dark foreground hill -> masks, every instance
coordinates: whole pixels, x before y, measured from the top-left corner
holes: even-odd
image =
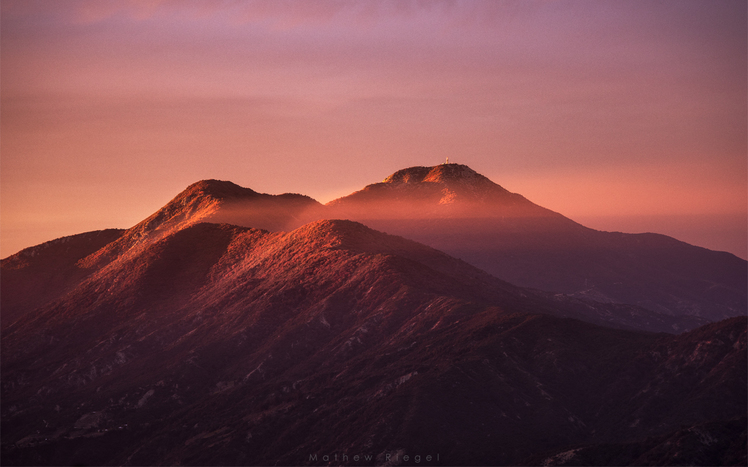
[[[3,260],[0,264],[0,277],[2,288],[0,295],[0,304],[1,322],[3,327],[9,325],[26,312],[37,308],[60,297],[74,288],[93,271],[91,269],[79,267],[78,262],[121,237],[124,230],[111,229],[103,231],[90,232],[54,240],[22,251]]]
[[[568,465],[601,466],[608,465],[615,466],[626,465],[649,466],[682,465],[716,466],[721,465],[747,465],[746,452],[745,447],[747,443],[746,430],[747,420],[745,416],[727,421],[713,422],[684,427],[670,434],[648,438],[644,440],[631,443],[615,444],[584,445],[532,456],[519,465],[543,465],[547,466]]]
[[[515,464],[548,452],[548,460],[579,446],[619,445],[631,450],[705,424],[733,427],[746,412],[746,318],[737,318],[707,325],[678,336],[604,327],[560,316],[576,316],[592,321],[640,310],[566,299],[514,287],[436,250],[347,221],[319,221],[282,234],[230,225],[186,222],[178,213],[159,222],[143,223],[75,263],[87,272],[73,288],[6,326],[2,335],[2,463],[36,465],[179,465],[367,465],[418,464],[467,465]],[[713,459],[745,459],[744,431],[731,428],[709,434],[722,445]],[[659,459],[681,459],[685,451],[677,451]]]

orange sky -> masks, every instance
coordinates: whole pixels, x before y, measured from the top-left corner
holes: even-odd
[[[742,1],[501,1],[361,2],[132,0],[108,1],[1,0],[0,257],[59,236],[110,227],[129,227],[146,217],[191,183],[206,178],[226,179],[264,193],[300,192],[325,202],[379,180],[400,168],[451,161],[466,164],[504,187],[593,228],[664,233],[689,242],[746,257],[748,212],[746,3]]]

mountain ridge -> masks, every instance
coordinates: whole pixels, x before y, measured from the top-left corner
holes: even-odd
[[[351,219],[375,229],[418,241],[463,260],[515,285],[564,294],[577,299],[642,306],[652,311],[677,316],[692,316],[715,320],[744,313],[748,299],[744,284],[748,281],[748,263],[727,253],[713,252],[656,234],[627,234],[595,231],[530,202],[520,195],[513,194],[463,164],[444,164],[431,167],[411,167],[395,172],[380,182],[324,205],[306,196],[296,194],[266,195],[227,181],[203,180],[189,186],[163,207],[110,243],[79,260],[74,270],[96,271],[116,260],[138,251],[167,234],[199,222],[224,223],[273,231],[289,231],[319,219]],[[10,257],[3,261],[3,271],[12,279],[19,271],[10,271]],[[12,300],[24,301],[6,289]]]
[[[257,201],[271,204],[277,225],[294,225],[319,206],[301,197],[265,197],[228,183],[209,181],[192,185],[163,208],[131,230],[110,232],[94,254],[96,235],[83,234],[84,245],[62,259],[66,267],[86,271],[44,304],[30,308],[1,330],[2,461],[9,464],[216,465],[300,465],[330,453],[370,453],[381,465],[388,455],[439,453],[443,463],[466,465],[514,465],[545,451],[550,459],[582,445],[596,447],[582,455],[609,456],[606,443],[622,443],[633,453],[651,445],[650,437],[668,437],[683,426],[726,425],[746,412],[746,320],[744,316],[697,327],[705,321],[693,316],[670,316],[627,304],[595,302],[562,294],[518,287],[435,248],[346,219],[315,219],[286,232],[215,222],[220,217],[252,223],[267,220],[266,211],[249,209]],[[40,263],[3,262],[2,287],[25,270],[50,271],[44,256],[34,255]],[[721,432],[718,457],[733,449],[740,432]],[[43,249],[51,253],[71,242],[56,242]],[[225,213],[226,199],[240,201]],[[625,237],[621,242],[647,239]]]

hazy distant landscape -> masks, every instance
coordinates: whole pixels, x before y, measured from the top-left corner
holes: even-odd
[[[748,465],[748,4],[742,0],[583,1],[515,0],[249,0],[236,2],[148,0],[0,0],[0,465],[382,466],[609,465]]]

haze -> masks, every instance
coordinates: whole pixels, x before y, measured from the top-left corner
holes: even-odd
[[[112,227],[128,228],[151,214],[191,183],[206,178],[224,179],[264,193],[301,192],[323,203],[359,189],[405,167],[450,161],[465,164],[507,189],[593,228],[630,232],[657,231],[694,244],[747,257],[748,241],[746,3],[742,1],[494,2],[344,2],[53,1],[3,0],[1,13],[0,256],[64,235]]]

